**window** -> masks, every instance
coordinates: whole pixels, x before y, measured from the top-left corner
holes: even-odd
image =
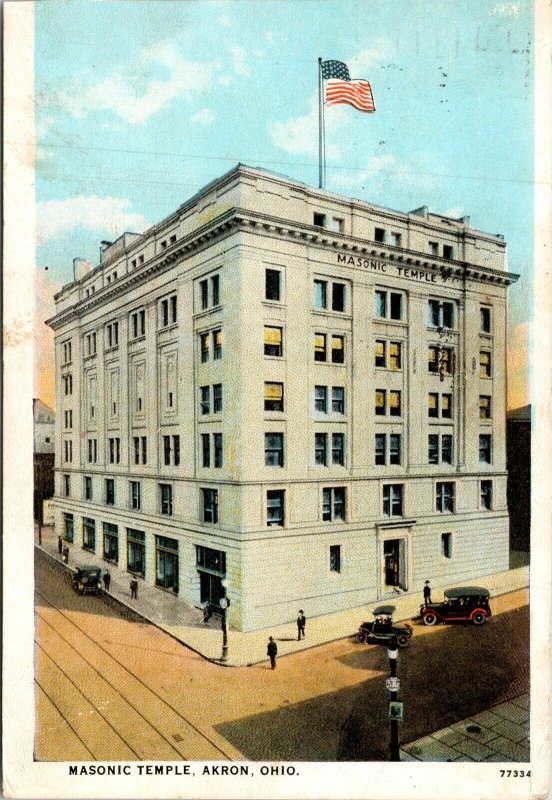
[[[109,438],[109,463],[113,464],[120,463],[120,438]]]
[[[176,324],[177,320],[177,296],[176,294],[164,299],[160,301],[160,326],[165,327]]]
[[[453,458],[453,439],[452,435],[442,433],[441,437],[437,434],[430,434],[428,437],[428,464],[437,464],[441,463],[448,464],[452,464]]]
[[[200,342],[201,362],[205,363],[209,361],[209,333],[200,334]]]
[[[375,294],[376,308],[376,315],[380,318],[385,318],[395,320],[400,320],[403,316],[403,297],[402,293],[396,292],[389,292],[382,290],[376,290]]]
[[[285,498],[285,494],[284,490],[267,490],[267,526],[284,526]]]
[[[452,418],[452,394],[441,394],[441,416],[448,419]]]
[[[428,464],[439,464],[439,436],[435,434],[430,434],[428,437]]]
[[[443,258],[449,260],[453,259],[453,247],[450,245],[443,245]]]
[[[114,322],[106,325],[107,341],[107,348],[114,348],[118,346],[119,342],[118,332],[119,332],[119,322]]]
[[[389,463],[392,465],[396,465],[401,463],[401,434],[390,434],[389,441],[390,441],[389,448]]]
[[[320,385],[315,386],[314,399],[314,406],[316,411],[323,413],[327,413],[327,387]]]
[[[377,227],[375,228],[374,237],[374,241],[377,242],[384,243],[385,241],[385,233],[386,235],[385,229]]]
[[[344,227],[344,220],[341,218],[332,218],[330,225],[330,229],[335,232],[343,233]]]
[[[97,447],[97,439],[87,439],[88,451],[88,463],[97,463],[98,450]]]
[[[313,224],[318,227],[325,227],[326,223],[326,217],[324,214],[320,213],[314,212],[313,217]]]
[[[85,335],[85,343],[86,355],[89,356],[95,355],[97,351],[97,337],[96,332],[92,332],[92,333]]]
[[[428,327],[443,328],[454,328],[454,305],[452,302],[430,299],[428,302]]]
[[[209,434],[201,434],[202,463],[203,468],[210,468],[210,439]]]
[[[265,299],[275,301],[281,301],[281,275],[279,271],[271,269],[265,269]]]
[[[386,484],[383,488],[383,512],[385,516],[391,517],[402,516],[403,514],[403,496],[404,488],[403,484]]]
[[[479,415],[480,419],[491,419],[491,396],[481,395],[479,397]]]
[[[375,414],[379,416],[385,416],[386,412],[386,391],[382,389],[376,389],[375,394]]]
[[[161,515],[172,516],[173,512],[173,500],[172,485],[168,484],[159,484],[160,491],[161,509]]]
[[[174,235],[171,235],[169,240],[170,242],[170,244],[172,244],[176,243],[177,239],[177,238],[176,234],[172,234]]]
[[[92,476],[85,476],[84,481],[84,486],[85,500],[93,500],[93,491]]]
[[[327,306],[327,282],[319,280],[314,280],[315,296],[315,308],[325,309]]]
[[[331,545],[329,551],[329,562],[330,572],[334,572],[341,573],[341,545]]]
[[[392,244],[397,247],[401,247],[402,239],[402,233],[392,232],[391,235],[392,240]]]
[[[218,329],[212,332],[213,344],[213,360],[220,360],[222,357],[222,330]]]
[[[83,548],[92,552],[95,552],[95,520],[91,518],[86,518],[86,516],[83,520]]]
[[[452,482],[437,482],[436,487],[436,509],[438,512],[445,513],[447,512],[454,513],[455,494],[455,484]]]
[[[441,536],[441,552],[443,557],[449,559],[452,557],[452,533],[443,533]]]
[[[62,344],[62,349],[63,359],[62,363],[66,364],[71,363],[72,359],[72,345],[70,339]]]
[[[180,439],[179,435],[163,435],[164,466],[171,465],[178,466],[180,461]]]
[[[433,418],[439,418],[439,393],[429,393],[428,398],[428,417]]]
[[[265,382],[264,387],[264,411],[284,411],[283,390],[283,383]]]
[[[63,376],[64,392],[65,396],[72,395],[72,390],[73,386],[72,377],[71,373]]]
[[[491,353],[488,351],[480,351],[480,378],[491,378]]]
[[[214,489],[202,489],[203,501],[203,520],[204,522],[216,524],[218,521],[218,490]]]
[[[222,384],[214,384],[213,387],[213,413],[220,413],[222,410]]]
[[[208,308],[208,280],[202,280],[199,285],[200,285],[201,307],[203,310]]]
[[[64,443],[64,458],[65,462],[70,463],[72,462],[72,441],[70,440],[65,440]]]
[[[332,413],[343,414],[345,413],[345,404],[344,400],[345,392],[344,387],[334,386],[332,389]]]
[[[481,306],[480,309],[480,327],[482,332],[489,333],[491,332],[491,307]]]
[[[72,543],[74,538],[74,518],[73,514],[65,513],[64,516],[64,520],[63,539],[68,542]]]
[[[375,345],[375,366],[385,368],[386,364],[386,342],[383,340],[376,340]]]
[[[447,434],[443,434],[441,438],[441,459],[442,463],[447,464],[453,464],[453,439],[452,435]]]
[[[136,339],[145,336],[145,309],[131,313],[131,338]]]
[[[315,464],[323,466],[327,465],[327,433],[315,433]]]
[[[131,506],[132,510],[141,510],[141,486],[140,482],[136,481],[130,481],[130,494]]]
[[[283,467],[284,465],[284,433],[265,433],[265,465]]]
[[[115,505],[115,484],[114,479],[105,479],[105,501],[106,505]]]
[[[114,563],[118,563],[118,526],[111,523],[103,522],[103,559]]]
[[[386,465],[386,441],[387,439],[386,434],[375,434],[375,465]]]
[[[145,573],[145,534],[143,531],[127,528],[127,570],[133,574],[144,577]]]
[[[138,260],[139,265],[142,265],[144,262],[144,255],[139,255]]]
[[[315,340],[314,357],[315,361],[325,362],[327,360],[326,335],[319,333],[315,333]]]
[[[428,371],[433,374],[439,374],[441,378],[447,375],[451,375],[453,368],[453,352],[451,348],[433,346],[428,347]]]
[[[481,463],[490,464],[492,460],[491,445],[491,435],[487,434],[480,434],[479,439],[479,462]]]
[[[64,413],[64,426],[67,430],[68,429],[72,428],[72,411],[67,409]]]
[[[264,328],[264,355],[280,357],[283,355],[282,338],[282,328],[278,327],[266,326]]]
[[[376,290],[375,296],[376,300],[376,315],[381,318],[387,318],[387,292],[379,290]]]
[[[344,444],[344,433],[332,433],[332,463],[336,465],[344,465],[345,461]]]
[[[211,291],[212,305],[217,307],[220,303],[220,277],[218,274],[211,277]]]
[[[161,247],[162,249],[166,249],[167,247],[167,240],[163,240],[162,242],[161,240]]]
[[[223,437],[222,433],[213,433],[214,453],[214,468],[222,468],[223,464]]]
[[[205,279],[199,282],[201,306],[202,310],[209,308],[209,298],[211,301],[211,306],[217,306],[220,302],[220,279],[219,275],[214,275],[209,279],[211,280]]]
[[[389,410],[390,416],[401,416],[401,392],[393,390],[389,392]]]
[[[343,487],[336,487],[334,488],[324,488],[322,500],[322,517],[323,521],[345,521],[346,503],[346,489]]]
[[[344,363],[344,336],[337,336],[333,335],[332,338],[332,363],[337,363],[341,364]]]
[[[428,243],[430,255],[431,254],[435,256],[438,256],[439,252],[439,246],[437,242],[430,241]]]
[[[69,497],[70,495],[70,476],[68,475],[64,475],[63,478],[63,493],[65,497]]]
[[[134,464],[147,464],[147,437],[133,437]]]
[[[341,312],[345,311],[345,284],[339,283],[332,283],[332,310],[334,311]]]
[[[493,488],[493,484],[491,480],[484,480],[480,482],[480,504],[482,509],[488,510],[492,510]]]

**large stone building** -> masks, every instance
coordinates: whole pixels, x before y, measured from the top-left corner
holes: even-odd
[[[54,495],[54,453],[55,431],[55,412],[40,399],[34,397],[33,402],[33,456],[34,478],[34,519],[43,522],[43,502]]]
[[[231,626],[249,630],[293,619],[299,607],[312,616],[409,592],[420,592],[425,578],[440,583],[464,582],[508,567],[505,430],[505,347],[507,286],[518,277],[506,272],[504,239],[472,229],[469,218],[453,219],[420,209],[404,214],[313,188],[271,173],[239,165],[184,203],[175,213],[142,235],[126,233],[113,243],[102,242],[101,264],[92,270],[76,259],[74,280],[56,296],[55,332],[58,421],[56,432],[56,526],[76,552],[82,547],[195,605],[220,598],[227,578]]]

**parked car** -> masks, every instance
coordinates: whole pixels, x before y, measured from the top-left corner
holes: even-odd
[[[357,643],[384,644],[390,646],[396,642],[398,647],[403,648],[408,645],[413,632],[412,626],[405,624],[393,624],[392,618],[395,611],[395,606],[391,605],[383,605],[373,609],[374,620],[371,622],[363,622],[359,628],[356,638]]]
[[[100,578],[101,576],[101,568],[92,566],[83,566],[77,568],[76,572],[72,577],[71,582],[73,590],[81,595],[88,594],[99,594],[101,590]]]
[[[429,603],[428,605],[422,605],[420,609],[423,625],[432,626],[440,622],[471,622],[476,625],[482,625],[491,614],[489,603],[490,592],[486,589],[479,587],[461,587],[445,590],[444,594],[446,599],[442,602]]]

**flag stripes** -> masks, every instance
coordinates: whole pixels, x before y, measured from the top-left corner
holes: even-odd
[[[369,112],[375,112],[375,105],[370,84],[367,80],[362,79],[356,80],[343,80],[331,79],[326,81],[325,99],[326,105],[343,104],[348,104],[360,111]]]

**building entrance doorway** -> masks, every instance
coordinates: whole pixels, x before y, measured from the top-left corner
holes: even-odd
[[[224,588],[222,585],[222,578],[218,576],[204,572],[200,572],[200,600],[201,604],[208,602],[218,608],[220,599],[224,596]]]
[[[401,586],[402,582],[401,556],[402,540],[398,539],[390,539],[384,541],[384,582],[387,587],[396,587]]]

